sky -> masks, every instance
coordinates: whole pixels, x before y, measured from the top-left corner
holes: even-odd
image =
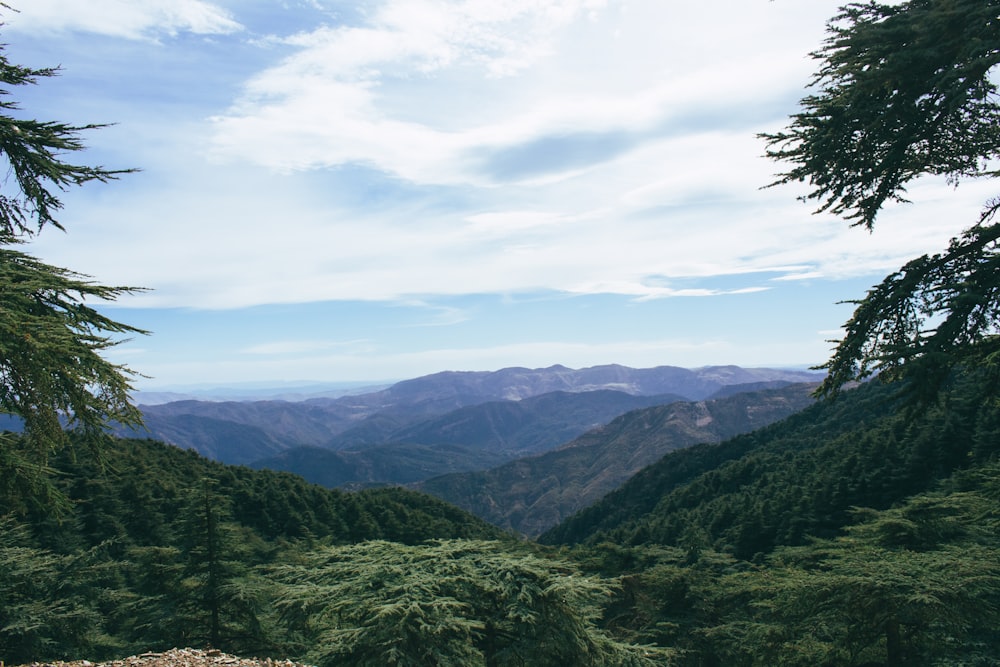
[[[920,180],[908,190],[912,203],[887,208],[871,233],[812,210],[798,185],[764,188],[784,166],[766,160],[760,133],[781,130],[807,91],[827,22],[841,3],[820,0],[359,0],[11,0],[0,36],[10,62],[36,67],[60,66],[60,76],[12,91],[26,118],[112,125],[83,135],[88,149],[73,161],[138,171],[106,184],[91,184],[63,193],[65,233],[48,227],[26,247],[29,253],[107,284],[148,288],[100,308],[115,318],[150,331],[111,349],[106,357],[137,371],[140,390],[247,383],[383,382],[443,371],[620,363],[634,367],[723,365],[800,367],[824,363],[854,300],[907,260],[940,249],[975,219],[989,193],[983,184]]]

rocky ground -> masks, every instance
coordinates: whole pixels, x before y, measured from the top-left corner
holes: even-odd
[[[228,655],[216,650],[172,649],[168,651],[156,653],[152,652],[106,662],[96,663],[85,660],[66,662],[35,662],[21,667],[308,667],[286,660],[244,658]],[[0,662],[0,667],[4,664]]]

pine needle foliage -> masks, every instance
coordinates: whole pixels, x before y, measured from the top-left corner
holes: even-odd
[[[24,526],[18,526],[8,517],[0,517],[0,660],[18,664],[30,662],[40,656],[71,657],[70,653],[78,651],[103,652],[117,643],[103,631],[102,620],[103,605],[107,603],[109,580],[121,565],[108,562],[106,551],[102,546],[68,555],[59,555],[35,547]]]
[[[135,374],[125,366],[107,362],[100,354],[123,340],[123,335],[147,333],[103,315],[86,301],[111,301],[137,288],[101,285],[66,269],[49,265],[14,248],[46,227],[65,229],[56,216],[63,207],[59,194],[92,181],[106,182],[127,171],[69,163],[64,156],[84,149],[80,133],[104,126],[95,124],[77,125],[24,118],[11,90],[58,74],[54,68],[29,68],[12,63],[0,47],[0,93],[0,163],[5,163],[7,176],[0,186],[0,412],[22,419],[30,448],[15,449],[13,439],[0,436],[0,473],[7,480],[0,489],[9,504],[23,507],[27,498],[57,508],[61,502],[47,478],[47,456],[68,444],[63,431],[66,426],[80,426],[97,450],[104,427],[111,422],[138,425],[141,414],[129,403],[130,382]],[[0,8],[13,11],[2,2]]]
[[[1000,224],[988,224],[1000,205],[1000,200],[991,206],[983,222],[967,230],[942,253],[922,256],[909,262],[870,290],[864,299],[855,301],[856,309],[845,327],[845,334],[828,363],[818,367],[829,371],[819,392],[834,395],[847,383],[877,374],[884,380],[911,379],[910,391],[929,397],[936,394],[957,364],[997,371],[997,354],[1000,350],[1000,279]]]
[[[22,118],[20,104],[11,96],[13,87],[38,84],[39,80],[56,76],[59,68],[31,68],[12,63],[0,48],[0,85],[6,87],[0,88],[0,153],[10,179],[0,194],[0,240],[34,235],[47,225],[64,230],[56,215],[64,207],[57,194],[92,181],[107,182],[133,170],[110,170],[102,167],[69,163],[63,159],[63,155],[85,149],[81,133],[108,126],[104,124],[74,125],[60,122]],[[15,11],[5,3],[0,3],[1,10]]]
[[[828,211],[844,217],[852,225],[873,229],[878,214],[887,203],[905,201],[906,184],[924,175],[943,176],[956,186],[961,179],[999,176],[995,163],[1000,154],[1000,101],[994,75],[1000,60],[1000,0],[912,0],[892,5],[873,2],[848,4],[827,24],[828,38],[813,56],[820,63],[812,84],[818,91],[801,99],[801,108],[784,131],[761,135],[767,142],[767,157],[793,165],[770,185],[803,182],[811,189],[802,199],[820,202],[817,212]],[[988,362],[995,366],[1000,345],[1000,274],[997,270],[997,241],[1000,224],[993,220],[1000,200],[988,201],[979,222],[955,239],[944,253],[914,259],[854,303],[857,307],[830,359],[823,367],[830,374],[817,393],[832,396],[846,383],[880,373],[887,381],[912,376],[920,403],[932,399],[953,369]]]
[[[272,576],[284,587],[275,602],[285,622],[311,650],[307,657],[325,667],[345,665],[413,667],[429,665],[452,666],[614,666],[669,665],[669,651],[623,644],[598,629],[596,623],[611,591],[607,582],[583,576],[568,564],[514,551],[503,543],[473,540],[449,540],[416,545],[376,541],[318,551],[299,564],[273,568]]]
[[[905,185],[922,174],[944,175],[956,182],[959,178],[997,175],[988,163],[1000,156],[1000,106],[991,72],[1000,61],[1000,1],[995,0],[913,0],[897,4],[849,3],[828,24],[828,37],[822,48],[812,55],[820,64],[812,84],[820,91],[801,100],[802,111],[792,116],[792,122],[785,131],[762,135],[768,142],[767,157],[792,163],[793,167],[774,183],[808,182],[812,189],[803,199],[820,201],[819,210],[841,215],[855,224],[871,229],[881,208],[889,201],[905,201]]]
[[[869,661],[892,666],[908,664],[979,664],[983,644],[996,646],[995,626],[1000,617],[1000,545],[993,530],[984,529],[990,522],[995,527],[998,516],[996,502],[977,492],[921,495],[892,510],[860,512],[862,522],[848,529],[844,536],[830,540],[817,540],[808,546],[780,549],[771,559],[770,568],[741,576],[751,584],[756,620],[772,627],[771,646],[761,646],[758,655],[783,665],[848,664]]]
[[[108,422],[136,424],[141,420],[139,412],[128,400],[130,371],[127,367],[109,362],[100,354],[121,341],[112,335],[144,332],[137,328],[114,321],[86,303],[86,299],[112,300],[134,289],[95,284],[70,271],[46,264],[15,249],[0,247],[0,412],[17,415],[24,420],[26,433],[39,450],[66,443],[64,424],[81,427],[89,434],[100,433]]]

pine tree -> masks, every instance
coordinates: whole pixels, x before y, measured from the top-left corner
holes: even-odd
[[[173,620],[178,626],[178,639],[188,643],[203,643],[225,650],[258,649],[266,643],[259,615],[261,584],[253,576],[246,562],[247,552],[239,536],[247,534],[230,521],[231,509],[228,500],[217,492],[215,479],[203,478],[192,491],[182,519],[185,530],[184,545],[180,553],[183,566],[176,615]]]
[[[51,266],[14,248],[49,226],[64,229],[56,217],[63,205],[58,194],[71,187],[114,179],[124,171],[73,164],[62,159],[67,154],[84,149],[80,133],[102,127],[94,124],[75,125],[17,117],[18,105],[8,89],[0,89],[0,154],[10,170],[0,193],[0,413],[17,416],[24,422],[25,439],[0,434],[0,476],[8,480],[0,489],[12,505],[24,505],[24,494],[49,505],[58,498],[46,477],[48,455],[68,444],[63,426],[80,427],[98,452],[105,426],[110,422],[134,425],[141,422],[140,412],[129,402],[130,382],[134,374],[128,367],[106,361],[100,354],[121,341],[121,336],[146,332],[106,317],[85,300],[113,300],[137,289],[128,287],[100,285],[67,269]],[[58,73],[52,68],[33,69],[10,63],[0,45],[0,83],[11,87],[29,85]]]
[[[60,555],[37,547],[32,542],[25,527],[16,525],[7,517],[0,520],[0,662],[19,664],[42,660],[62,659],[81,654],[95,655],[105,653],[114,640],[105,635],[101,603],[108,588],[104,576],[108,568],[117,569],[98,548],[69,555]]]
[[[468,666],[659,665],[668,664],[669,651],[619,643],[596,627],[601,607],[611,592],[608,583],[581,575],[568,564],[510,550],[500,543],[468,540],[452,540],[416,546],[380,541],[330,548],[306,556],[302,564],[274,567],[272,573],[279,585],[276,605],[292,632],[298,635],[308,658],[323,666]]]
[[[996,664],[982,659],[995,654],[1000,647],[995,628],[1000,616],[1000,545],[996,531],[1000,508],[992,494],[995,490],[917,496],[900,507],[879,512],[859,510],[860,523],[849,528],[843,536],[828,540],[815,540],[808,546],[779,549],[768,561],[767,566],[728,576],[721,584],[730,598],[731,615],[708,634],[754,655],[753,665],[857,664],[868,661],[893,667],[912,664]],[[996,466],[991,466],[989,485],[996,486]]]
[[[811,189],[804,199],[819,201],[819,209],[844,216],[851,224],[873,229],[878,213],[887,202],[905,202],[906,184],[923,175],[944,176],[954,184],[962,179],[998,177],[995,161],[1000,155],[1000,105],[995,75],[1000,56],[1000,0],[911,0],[889,5],[875,2],[847,4],[828,24],[828,39],[814,56],[820,63],[813,84],[819,92],[805,97],[785,132],[762,135],[768,142],[767,156],[793,165],[772,185],[807,181]],[[835,394],[846,382],[878,374],[887,379],[910,377],[920,399],[933,397],[955,367],[992,366],[994,374],[1000,373],[1000,223],[995,221],[1000,198],[987,203],[979,221],[952,242],[946,252],[917,258],[892,274],[860,300],[831,359],[822,367],[830,371],[820,393]]]

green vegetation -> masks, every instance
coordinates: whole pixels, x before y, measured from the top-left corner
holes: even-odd
[[[522,544],[444,503],[399,488],[348,493],[314,487],[289,474],[230,467],[154,441],[116,441],[106,453],[115,469],[101,468],[85,449],[73,460],[70,449],[53,458],[59,489],[73,503],[72,517],[59,523],[40,510],[0,526],[0,656],[10,664],[41,658],[100,657],[193,644],[258,655],[291,656],[322,665],[387,664],[642,664],[727,665],[996,664],[1000,594],[1000,471],[997,463],[1000,408],[990,384],[973,375],[960,377],[940,396],[942,403],[919,419],[898,408],[890,386],[866,385],[769,428],[722,443],[672,453],[602,503],[622,524],[620,533],[594,531],[584,545],[554,549]],[[687,478],[661,491],[670,474]],[[643,497],[652,510],[638,511]]]
[[[1000,114],[990,70],[1000,62],[1000,25],[997,21],[997,3],[991,0],[911,0],[891,5],[872,2],[847,4],[828,24],[829,35],[822,48],[813,55],[821,63],[812,85],[820,87],[819,93],[805,97],[788,130],[765,136],[771,144],[770,157],[791,162],[795,166],[777,182],[808,181],[813,190],[805,199],[820,201],[820,208],[845,217],[854,224],[871,228],[886,201],[904,202],[905,185],[922,174],[943,175],[953,179],[996,175],[988,162],[1000,156]]]
[[[994,0],[910,0],[901,4],[849,3],[829,24],[829,38],[814,56],[821,63],[813,84],[819,93],[805,97],[787,131],[766,135],[769,156],[794,165],[774,183],[808,182],[812,189],[805,198],[870,230],[885,202],[905,202],[906,184],[923,175],[945,176],[956,185],[960,179],[997,176],[995,160],[1000,156],[1000,106],[993,74],[1000,59],[1000,4]],[[914,377],[919,381],[908,386],[922,396],[931,395],[956,365],[994,363],[1000,319],[997,242],[1000,224],[994,221],[1000,200],[988,202],[979,221],[939,254],[918,258],[892,274],[860,301],[832,358],[823,367],[830,371],[822,392],[835,393],[845,382],[879,373],[885,378]]]
[[[72,508],[59,517],[40,506],[20,516],[9,516],[0,526],[0,659],[12,664],[40,659],[98,657],[184,645],[210,645],[228,650],[287,655],[293,647],[272,613],[274,597],[280,592],[264,568],[270,564],[301,561],[311,550],[384,539],[403,544],[421,544],[430,539],[503,539],[501,531],[434,498],[399,488],[350,493],[320,488],[289,474],[227,466],[152,440],[111,440],[99,458],[87,449],[66,448],[50,460],[57,490]]]
[[[669,454],[611,495],[543,536],[550,547],[523,543],[439,500],[398,488],[346,493],[317,488],[292,475],[227,466],[157,442],[103,437],[106,420],[136,417],[125,397],[129,370],[105,363],[98,354],[129,328],[105,319],[80,303],[85,295],[115,297],[125,289],[96,286],[5,247],[0,252],[0,411],[25,419],[25,434],[0,433],[0,661],[15,663],[66,658],[95,659],[185,644],[208,644],[230,652],[303,658],[322,665],[629,665],[728,666],[999,665],[1000,647],[1000,403],[997,393],[997,203],[944,254],[915,260],[860,300],[822,391],[836,397],[754,433]],[[985,162],[998,156],[996,90],[989,77],[1000,58],[1000,3],[981,0],[912,0],[897,5],[850,5],[832,22],[819,76],[820,94],[805,99],[788,132],[770,136],[772,156],[798,164],[781,181],[808,180],[822,206],[870,228],[883,202],[900,199],[905,184],[923,172],[958,177],[994,176]],[[0,198],[0,246],[8,246],[50,224],[59,204],[46,190],[114,177],[115,172],[62,165],[55,155],[79,148],[74,127],[0,118],[0,145],[15,175],[17,194]],[[0,80],[18,86],[53,72],[25,70],[0,59]],[[875,373],[883,380],[842,392],[843,382]]]
[[[939,403],[913,414],[894,395],[897,388],[871,384],[846,393],[836,401],[819,403],[780,423],[716,445],[700,445],[669,454],[596,503],[540,537],[543,543],[681,544],[694,541],[750,560],[780,545],[801,544],[809,537],[833,537],[849,519],[852,507],[888,508],[899,499],[925,491],[965,466],[983,464],[999,453],[995,437],[998,414],[990,381],[975,375],[961,377]]]
[[[610,585],[593,577],[582,577],[571,564],[540,557],[504,543],[453,539],[412,547],[384,541],[318,550],[300,563],[276,567],[274,573],[284,588],[277,601],[283,620],[296,630],[309,657],[320,665],[451,665],[457,666],[575,665],[656,665],[671,654],[667,650],[625,645],[610,638],[595,626],[601,605],[610,593]]]
[[[399,488],[349,493],[315,487],[292,475],[227,466],[155,441],[115,440],[104,453],[115,469],[103,468],[85,449],[73,458],[68,450],[52,458],[59,491],[73,504],[72,516],[58,522],[41,509],[0,526],[0,657],[10,663],[85,656],[91,659],[184,645],[209,645],[233,652],[301,657],[324,665],[440,664],[503,665],[533,664],[652,665],[669,651],[621,642],[598,627],[602,603],[609,598],[614,582],[581,575],[574,565],[528,549],[495,528],[433,498]]]
[[[16,118],[17,103],[9,98],[10,91],[0,89],[0,153],[8,168],[0,203],[0,413],[15,415],[24,421],[27,438],[13,438],[0,434],[0,501],[22,504],[36,499],[51,504],[59,501],[45,473],[48,456],[67,444],[63,427],[64,420],[86,432],[90,446],[98,448],[107,423],[139,424],[141,414],[129,402],[131,369],[108,362],[99,353],[120,342],[120,334],[144,332],[106,317],[84,302],[87,298],[109,301],[136,289],[96,284],[67,269],[51,266],[13,248],[48,226],[64,229],[55,216],[63,206],[57,194],[71,187],[115,178],[124,172],[68,163],[61,159],[65,154],[83,149],[79,134],[100,125],[73,126],[57,122]],[[10,86],[31,85],[58,72],[53,69],[32,69],[10,63],[0,48],[0,83]]]
[[[892,510],[861,510],[840,537],[813,540],[800,547],[782,547],[754,564],[708,549],[665,547],[622,548],[609,543],[577,552],[577,557],[606,572],[622,571],[622,593],[609,610],[608,625],[631,632],[631,640],[671,646],[680,652],[676,664],[742,666],[793,665],[996,665],[1000,638],[996,630],[1000,585],[1000,554],[996,528],[1000,510],[996,494],[999,469],[992,465],[953,477],[940,491],[917,495]]]

